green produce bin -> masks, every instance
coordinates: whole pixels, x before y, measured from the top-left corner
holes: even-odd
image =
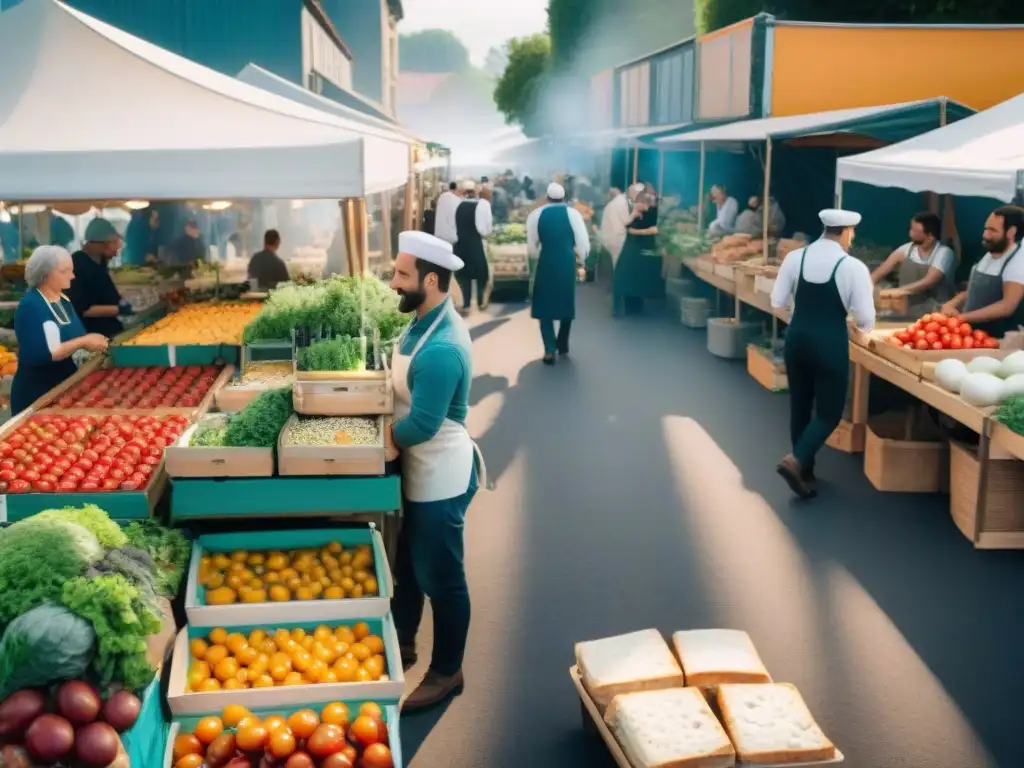
[[[401,505],[401,486],[399,476],[369,477],[339,477],[324,477],[224,478],[220,479],[172,479],[171,516],[174,521],[182,520],[265,516],[312,515],[335,516],[360,513],[396,515]]]
[[[217,363],[236,364],[240,358],[240,349],[239,345],[222,344],[218,345],[180,345],[128,346],[120,345],[111,347],[109,353],[115,365],[121,367],[166,366],[183,365],[209,365]]]
[[[165,479],[157,476],[146,491],[129,491],[9,494],[0,498],[5,500],[6,516],[7,521],[15,522],[49,509],[58,509],[66,507],[81,507],[87,504],[94,504],[104,510],[113,519],[119,521],[145,520],[150,517],[166,486]],[[0,507],[0,523],[4,520],[3,507]]]
[[[185,610],[190,624],[209,627],[245,624],[261,621],[268,615],[279,621],[340,620],[363,617],[382,617],[390,611],[390,600],[393,595],[391,572],[381,536],[373,525],[362,528],[346,528],[257,531],[202,535],[193,544],[185,591]],[[205,601],[205,588],[199,583],[198,574],[200,561],[204,555],[220,552],[247,551],[284,551],[308,548],[320,548],[331,542],[338,542],[346,548],[369,544],[373,549],[374,571],[378,586],[378,596],[342,599],[257,603],[240,603],[223,606],[208,606]]]
[[[394,705],[380,704],[388,730],[388,737],[394,768],[405,768],[401,745],[399,722],[399,708]],[[166,748],[162,768],[173,768],[173,745],[176,737],[181,733],[191,733],[201,718],[197,717],[174,717],[168,729]],[[318,712],[331,701],[323,700],[310,703],[304,706],[295,706],[253,711],[253,715],[263,718],[275,714],[286,717],[300,709],[311,708]],[[345,700],[353,720],[361,705],[367,700]],[[142,768],[150,768],[147,764]]]

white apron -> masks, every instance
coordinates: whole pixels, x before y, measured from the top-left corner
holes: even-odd
[[[486,468],[478,448],[463,425],[446,418],[435,436],[427,442],[401,450],[403,495],[412,502],[427,502],[448,500],[465,494],[469,488],[474,461],[477,461],[479,487],[486,487]],[[395,401],[395,421],[407,416],[410,410],[412,397],[407,378],[412,361],[446,315],[455,313],[449,297],[444,308],[416,344],[410,355],[401,355],[400,350],[408,331],[404,332],[395,346],[392,364],[392,371]]]

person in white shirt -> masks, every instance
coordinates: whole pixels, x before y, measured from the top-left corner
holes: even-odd
[[[941,234],[941,218],[932,212],[921,212],[912,217],[909,231],[910,241],[898,248],[880,265],[872,273],[872,281],[877,284],[898,268],[898,288],[882,290],[880,296],[884,298],[908,297],[908,314],[916,318],[926,313],[935,311],[955,296],[955,276],[957,260],[953,250],[939,242]]]
[[[816,454],[841,421],[847,395],[849,368],[847,315],[852,315],[857,329],[864,334],[871,330],[875,320],[873,285],[867,265],[847,254],[862,215],[851,211],[828,209],[818,213],[825,229],[822,237],[806,247],[789,252],[780,268],[771,297],[772,307],[786,308],[795,295],[795,306],[786,335],[784,354],[791,406],[790,427],[793,450],[782,459],[777,470],[797,495],[806,499],[817,495],[814,468]]]
[[[711,187],[710,196],[716,207],[716,217],[707,228],[709,237],[717,239],[734,232],[736,220],[739,213],[739,206],[735,198],[729,196],[724,185],[715,185]]]
[[[626,239],[628,225],[632,221],[631,200],[635,198],[636,193],[632,187],[629,192],[632,197],[627,197],[617,187],[612,187],[610,191],[610,199],[602,211],[600,229],[600,238],[602,245],[608,252],[611,258],[613,270],[617,263]],[[642,184],[634,185],[642,191]]]
[[[988,218],[985,225],[982,240],[987,253],[972,269],[967,290],[960,293],[943,306],[942,313],[953,317],[959,313],[962,321],[997,338],[1024,325],[1024,257],[1021,253],[1024,236],[1024,208],[1008,205],[996,209]]]
[[[457,240],[456,211],[461,203],[456,182],[451,182],[448,189],[439,196],[435,209],[434,235],[454,245]]]
[[[492,234],[493,226],[493,217],[489,201],[477,197],[476,184],[471,179],[462,184],[463,199],[455,210],[455,240],[453,246],[454,253],[464,262],[464,266],[456,275],[463,299],[462,312],[467,314],[472,308],[472,281],[477,280],[477,301],[479,309],[485,309],[488,305],[492,286],[484,239]]]

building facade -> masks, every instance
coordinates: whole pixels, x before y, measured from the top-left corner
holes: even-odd
[[[344,35],[354,55],[356,64],[353,81],[354,90],[389,116],[394,117],[398,95],[398,39],[397,24],[402,20],[403,10],[400,0],[319,0],[326,15]]]

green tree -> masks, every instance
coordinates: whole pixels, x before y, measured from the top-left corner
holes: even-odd
[[[965,0],[899,0],[886,2],[882,0],[848,0],[842,3],[835,2],[823,3],[818,0],[697,0],[695,9],[698,27],[701,32],[708,32],[750,17],[762,11],[784,18],[803,21],[881,23],[1014,23],[1024,21],[1024,5],[1017,0],[987,0],[983,2],[969,2]]]
[[[400,37],[399,48],[400,70],[410,72],[444,73],[449,72],[462,72],[470,69],[470,59],[468,49],[451,31],[442,29],[428,29]]]
[[[508,44],[508,62],[494,89],[494,102],[509,124],[519,124],[527,135],[536,136],[543,133],[539,110],[544,84],[548,75],[551,58],[551,40],[547,34],[537,34],[529,37],[511,39]]]

